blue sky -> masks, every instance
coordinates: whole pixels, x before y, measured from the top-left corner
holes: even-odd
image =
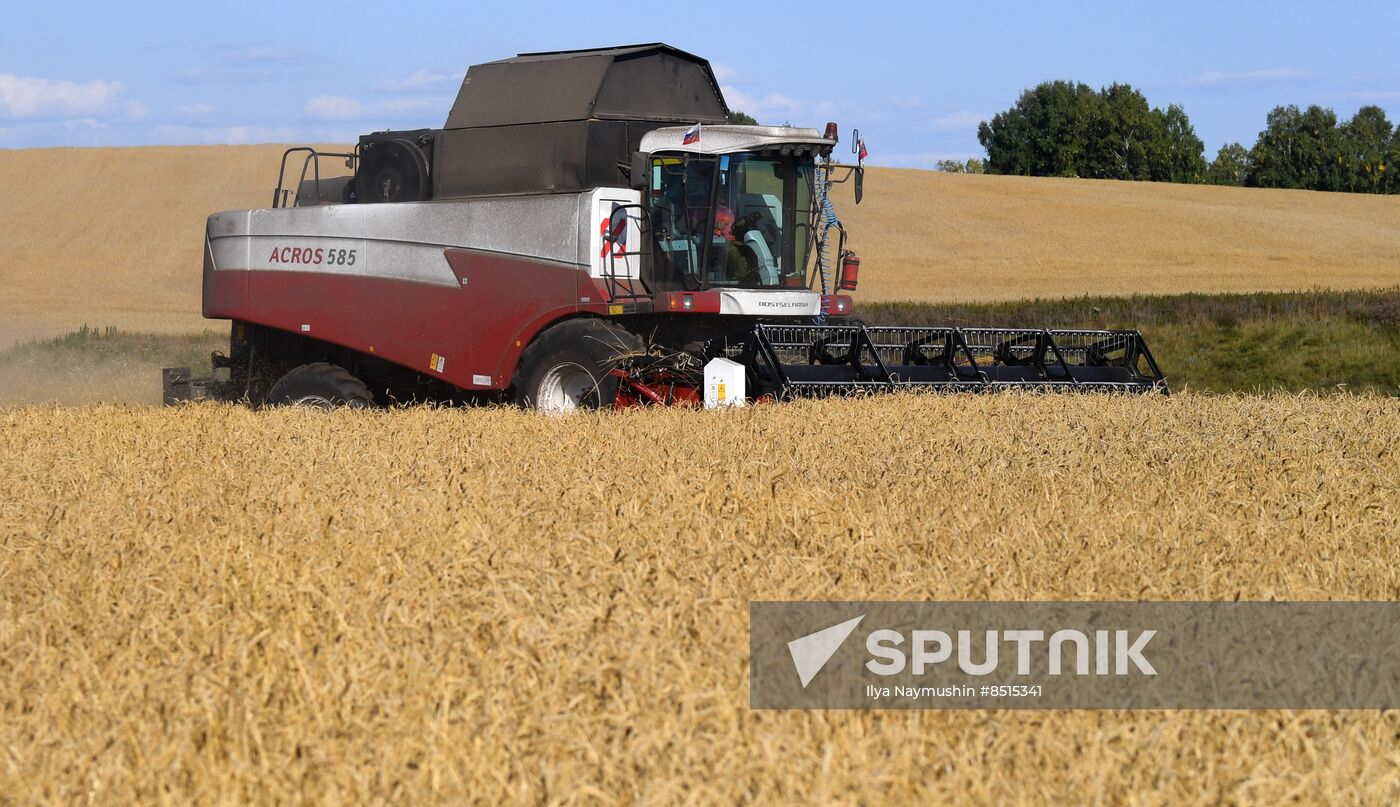
[[[278,142],[348,142],[363,131],[441,126],[466,66],[523,52],[664,41],[712,60],[730,103],[766,122],[819,126],[831,118],[867,134],[873,164],[930,167],[940,158],[978,156],[977,121],[1012,105],[1020,91],[1043,80],[1065,78],[1099,86],[1116,81],[1132,83],[1155,105],[1184,104],[1211,157],[1225,141],[1253,143],[1269,109],[1280,103],[1323,104],[1346,119],[1364,104],[1378,104],[1400,119],[1400,62],[1393,50],[1400,24],[1400,3],[1175,2],[942,4],[722,2],[638,3],[409,3],[247,3],[13,2],[0,20],[0,147]]]

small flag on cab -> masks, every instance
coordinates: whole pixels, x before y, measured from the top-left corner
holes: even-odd
[[[683,134],[683,145],[691,145],[700,143],[701,131],[701,124],[697,123]]]

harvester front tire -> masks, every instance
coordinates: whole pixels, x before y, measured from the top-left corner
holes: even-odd
[[[301,365],[288,372],[273,385],[267,396],[267,403],[271,406],[305,406],[329,409],[339,407],[368,408],[374,405],[373,395],[366,385],[343,367],[325,362],[318,362]]]
[[[522,407],[552,412],[612,407],[617,396],[619,379],[611,373],[623,356],[640,352],[645,348],[638,336],[596,318],[565,321],[548,329],[524,350],[513,383],[515,401]]]

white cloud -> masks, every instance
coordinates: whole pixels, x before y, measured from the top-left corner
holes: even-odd
[[[829,101],[811,102],[778,93],[753,94],[741,89],[731,86],[721,88],[731,110],[745,112],[764,124],[774,125],[784,123],[820,127],[821,123],[835,114],[837,106]]]
[[[947,114],[933,120],[931,125],[933,129],[940,131],[969,130],[975,130],[980,123],[990,118],[984,113],[964,110]]]
[[[306,113],[310,118],[325,120],[351,120],[363,117],[365,110],[364,105],[356,99],[343,96],[321,95],[308,100],[305,106]]]
[[[737,82],[742,77],[737,69],[725,64],[712,62],[710,66],[714,79],[722,84]]]
[[[142,141],[155,144],[181,145],[188,144],[246,144],[269,143],[353,143],[358,135],[352,131],[331,128],[277,127],[240,125],[220,126],[199,126],[163,124],[151,128]]]
[[[334,121],[350,121],[402,117],[406,115],[428,114],[445,119],[453,99],[445,96],[401,96],[367,103],[349,96],[321,95],[308,100],[305,105],[305,114],[313,120]]]
[[[838,105],[828,100],[814,101],[798,98],[777,92],[764,92],[752,82],[745,80],[740,70],[728,64],[712,62],[711,69],[731,111],[743,112],[755,118],[762,124],[773,125],[788,123],[793,125],[820,128],[827,121],[838,115]]]
[[[1192,78],[1188,83],[1200,85],[1221,85],[1258,83],[1301,80],[1310,77],[1306,71],[1292,68],[1273,68],[1236,72],[1211,71]]]
[[[178,107],[177,112],[181,117],[195,119],[200,119],[207,118],[212,115],[217,111],[215,107],[211,105],[202,103],[193,105]]]
[[[0,74],[0,116],[14,119],[106,117],[116,111],[118,101],[123,91],[122,83],[113,81],[96,81],[80,83],[19,76],[10,74]]]
[[[887,154],[878,154],[872,153],[870,163],[881,166],[932,169],[936,167],[938,162],[942,160],[955,160],[963,162],[970,158],[982,159],[982,155],[936,151],[918,152]]]
[[[891,103],[898,109],[902,111],[909,111],[915,109],[924,107],[926,105],[924,100],[920,97],[916,95],[902,98],[898,97],[891,99]]]
[[[375,85],[375,89],[390,92],[401,92],[421,89],[449,82],[455,83],[460,81],[465,74],[465,70],[455,73],[440,73],[419,69],[404,79],[383,81]]]

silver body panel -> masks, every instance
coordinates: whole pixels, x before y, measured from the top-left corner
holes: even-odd
[[[209,217],[207,232],[215,270],[297,271],[386,278],[448,286],[458,283],[445,258],[445,249],[469,249],[571,265],[600,278],[605,270],[635,278],[640,262],[634,255],[605,260],[604,237],[607,222],[617,205],[636,204],[641,198],[637,191],[605,188],[577,194],[556,194],[410,203],[332,205],[223,212]],[[628,211],[627,243],[638,244],[641,232],[635,209]],[[332,261],[324,257],[333,250],[341,259]]]
[[[724,315],[740,315],[766,317],[785,317],[789,316],[812,317],[821,313],[821,293],[814,291],[788,291],[764,290],[723,289],[720,293],[720,313]]]

